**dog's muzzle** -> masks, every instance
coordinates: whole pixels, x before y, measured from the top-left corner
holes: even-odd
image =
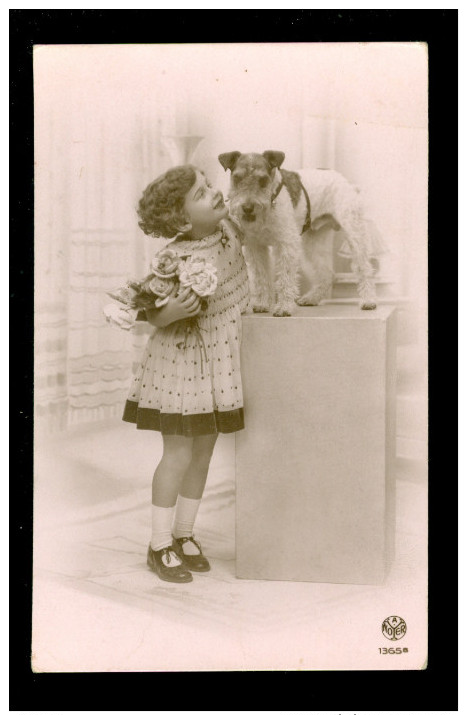
[[[256,229],[259,223],[263,222],[265,217],[265,213],[267,210],[267,204],[247,196],[233,196],[231,193],[230,198],[230,213],[236,217],[236,220],[240,222],[246,231],[250,227]]]
[[[248,222],[253,222],[256,220],[256,216],[255,205],[252,203],[244,203],[241,207],[242,213],[241,218]]]

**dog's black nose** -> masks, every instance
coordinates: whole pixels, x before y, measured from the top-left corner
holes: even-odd
[[[247,215],[251,215],[253,213],[254,209],[254,204],[250,203],[248,203],[242,205],[243,212]]]

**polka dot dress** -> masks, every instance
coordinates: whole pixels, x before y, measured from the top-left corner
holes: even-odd
[[[193,319],[178,321],[164,328],[157,328],[148,341],[141,364],[135,374],[124,411],[123,420],[134,423],[140,429],[158,430],[163,433],[190,436],[233,432],[244,428],[243,399],[240,367],[241,313],[247,309],[249,302],[248,277],[240,243],[230,223],[225,221],[221,230],[207,237],[197,240],[177,240],[169,245],[179,256],[196,255],[217,267],[218,285],[215,293],[207,299],[207,308]]]

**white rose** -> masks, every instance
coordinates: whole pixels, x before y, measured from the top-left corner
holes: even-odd
[[[157,298],[155,301],[155,307],[158,308],[159,308],[167,304],[169,300],[169,296],[164,297],[166,298]]]
[[[211,271],[206,271],[201,274],[197,274],[197,280],[192,285],[192,289],[195,293],[201,297],[211,296],[215,291],[217,287],[218,281],[217,275]]]
[[[217,271],[216,267],[208,263],[203,259],[198,259],[188,258],[185,262],[180,271],[179,277],[180,283],[183,287],[190,286],[195,293],[202,297],[212,295],[216,290],[218,281],[217,276]]]
[[[180,259],[172,249],[165,249],[158,254],[152,261],[151,265],[152,271],[156,276],[163,278],[171,278],[175,276],[180,262]]]
[[[112,303],[104,306],[103,311],[107,321],[111,325],[128,331],[134,327],[138,310],[136,309],[122,307],[116,304]]]
[[[171,279],[163,279],[157,276],[154,276],[148,285],[149,290],[156,296],[160,298],[165,298],[169,296],[173,289],[175,284]]]

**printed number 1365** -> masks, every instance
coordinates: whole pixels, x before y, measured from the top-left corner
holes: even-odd
[[[379,648],[379,653],[382,654],[397,654],[406,653],[408,652],[408,648],[401,648],[399,647],[395,648],[389,647],[391,648],[382,647],[384,648]]]

